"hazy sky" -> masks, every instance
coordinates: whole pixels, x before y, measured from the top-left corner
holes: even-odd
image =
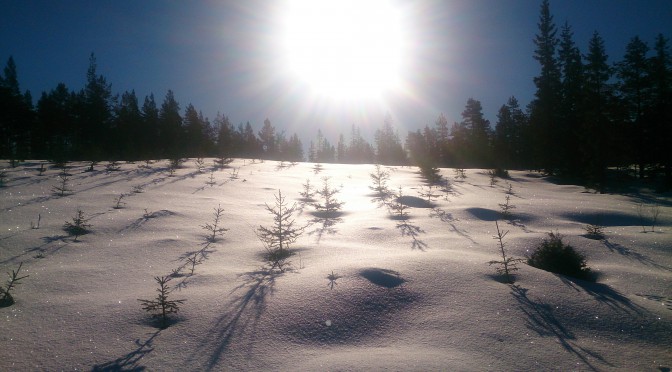
[[[106,77],[115,94],[134,88],[140,100],[152,91],[160,105],[168,89],[172,89],[182,109],[190,102],[212,120],[218,111],[227,115],[234,124],[250,121],[257,130],[265,118],[289,134],[297,132],[304,138],[312,138],[320,127],[334,143],[339,132],[349,135],[350,126],[356,123],[367,136],[381,124],[385,114],[390,113],[401,135],[434,122],[440,113],[444,113],[450,122],[458,121],[467,99],[472,97],[482,102],[486,116],[494,125],[498,108],[513,94],[525,106],[535,93],[532,78],[538,74],[539,66],[532,56],[541,0],[487,0],[435,1],[393,0],[403,20],[407,36],[405,90],[392,92],[376,99],[343,102],[316,98],[306,86],[292,78],[281,68],[283,57],[279,41],[284,1],[168,1],[164,0],[118,1],[14,1],[0,0],[0,62],[3,66],[10,55],[14,57],[22,90],[30,89],[36,102],[42,92],[52,89],[60,82],[77,91],[83,87],[90,53],[94,51],[98,62],[98,72]],[[573,27],[577,44],[584,54],[593,31],[597,30],[605,40],[610,64],[621,59],[627,42],[636,35],[651,44],[658,33],[672,39],[672,0],[551,0],[551,11],[558,27],[566,21]]]

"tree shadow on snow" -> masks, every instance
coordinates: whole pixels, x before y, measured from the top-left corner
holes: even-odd
[[[640,315],[643,313],[643,308],[635,304],[622,294],[607,285],[600,283],[593,283],[578,279],[571,280],[568,278],[561,275],[557,275],[564,284],[574,289],[578,292],[582,291],[592,296],[597,301],[607,305],[615,310],[630,311]]]
[[[109,362],[93,366],[92,371],[96,372],[129,371],[145,371],[147,368],[139,364],[142,358],[154,350],[153,344],[152,343],[155,337],[159,335],[161,331],[159,330],[151,335],[148,339],[143,342],[138,339],[134,340],[137,348],[129,353],[121,357]]]
[[[223,313],[212,326],[209,332],[204,336],[201,344],[187,361],[187,365],[193,365],[193,359],[200,355],[203,350],[209,350],[211,346],[213,350],[204,369],[209,370],[218,370],[217,364],[224,358],[226,352],[234,337],[246,335],[245,342],[253,343],[254,333],[258,321],[265,310],[267,297],[273,294],[276,277],[283,274],[263,267],[259,270],[242,274],[243,282],[231,291],[232,300],[228,304],[229,310]],[[215,344],[209,346],[210,341]],[[249,329],[253,330],[248,333]]]
[[[325,234],[332,235],[338,233],[338,229],[334,226],[337,224],[343,222],[342,216],[343,212],[312,212],[310,213],[313,217],[304,228],[306,232],[309,236],[316,236],[318,245]]]
[[[672,268],[664,266],[641,254],[619,244],[610,242],[607,238],[602,239],[602,241],[605,246],[612,252],[615,252],[623,256],[637,261],[645,265],[668,271],[672,271]]]
[[[452,230],[460,236],[468,240],[473,244],[477,244],[466,231],[458,228],[455,224],[456,221],[459,221],[459,219],[453,216],[452,213],[446,211],[446,210],[436,207],[431,210],[430,214],[430,218],[439,218],[443,222],[449,224]]]
[[[542,337],[554,337],[565,350],[579,358],[590,370],[597,371],[598,369],[590,362],[589,358],[595,359],[610,366],[614,366],[606,361],[599,354],[576,345],[573,341],[577,339],[571,331],[564,327],[554,314],[552,306],[541,301],[536,302],[529,298],[527,294],[528,290],[517,285],[511,285],[511,293],[519,304],[519,307],[526,315],[527,328],[535,332]]]
[[[402,236],[407,236],[412,239],[411,244],[411,249],[418,249],[424,251],[428,246],[425,242],[418,238],[419,234],[426,232],[419,227],[415,226],[409,219],[405,219],[398,222],[396,228],[400,230]]]

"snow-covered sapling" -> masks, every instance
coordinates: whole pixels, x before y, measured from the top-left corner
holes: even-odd
[[[90,230],[91,224],[87,224],[88,220],[84,216],[84,212],[78,208],[76,216],[72,218],[72,222],[68,221],[64,224],[63,229],[71,235],[75,237],[74,241],[77,241],[78,237],[82,235],[87,234]]]
[[[436,187],[434,184],[430,184],[430,185],[426,187],[422,185],[419,193],[421,197],[425,198],[430,205],[433,199],[437,198],[441,195],[436,193],[435,192]]]
[[[499,181],[497,178],[497,170],[495,169],[491,169],[487,171],[487,174],[489,178],[490,182],[490,186],[493,187]]]
[[[122,201],[127,195],[123,193],[114,198],[114,204],[113,208],[116,209],[121,209],[126,203]]]
[[[302,198],[306,201],[312,200],[315,194],[314,190],[313,185],[310,184],[310,180],[306,178],[306,182],[302,185],[303,189],[304,190],[299,193]]]
[[[215,242],[218,235],[223,235],[228,229],[220,226],[220,221],[224,211],[220,203],[217,208],[213,208],[214,212],[214,220],[212,224],[208,223],[200,227],[209,232],[207,239],[210,242]]]
[[[266,250],[266,259],[271,265],[271,269],[277,268],[281,271],[284,271],[284,266],[288,264],[288,259],[293,254],[289,249],[292,244],[303,234],[305,227],[299,227],[295,226],[294,214],[296,213],[297,207],[296,202],[289,208],[285,198],[278,189],[278,194],[274,195],[275,199],[275,203],[273,207],[265,203],[266,210],[273,215],[273,225],[269,227],[261,226],[257,229],[256,234],[259,239],[263,244]]]
[[[208,179],[208,181],[206,181],[206,184],[212,186],[216,184],[216,182],[214,176],[214,171],[211,171],[210,175]]]
[[[66,172],[65,167],[58,175],[58,184],[52,187],[52,192],[56,195],[61,197],[66,195],[72,192],[69,183],[69,179],[70,175]]]
[[[168,276],[157,277],[155,279],[159,286],[157,290],[158,294],[156,299],[150,300],[138,299],[141,303],[144,310],[148,312],[153,313],[153,317],[161,319],[161,328],[163,329],[168,326],[168,315],[179,311],[179,306],[186,301],[185,299],[173,300],[168,299],[169,294],[172,292],[169,288],[168,283],[172,278]]]
[[[500,208],[502,216],[505,219],[510,219],[512,216],[511,210],[516,208],[515,206],[511,204],[510,198],[510,194],[507,194],[505,199],[505,203],[502,203],[498,204]]]
[[[94,160],[89,162],[89,168],[85,171],[88,172],[92,172],[94,171],[94,167],[100,162]]]
[[[588,224],[583,228],[586,232],[585,236],[591,239],[600,239],[604,238],[604,235],[603,226],[602,226],[598,224]]]
[[[233,180],[237,179],[238,177],[239,172],[239,168],[233,168],[231,171],[230,175],[230,179]]]
[[[501,231],[496,220],[497,235],[492,236],[494,240],[495,238],[498,242],[498,245],[502,259],[498,260],[489,261],[488,264],[491,265],[497,265],[496,270],[497,274],[501,275],[504,274],[505,276],[506,283],[513,283],[514,281],[512,273],[519,269],[515,266],[519,263],[525,260],[521,258],[515,258],[508,256],[505,248],[505,244],[503,241],[504,237],[508,234],[509,231]]]
[[[332,188],[329,184],[329,177],[323,177],[323,187],[315,192],[322,198],[322,202],[316,202],[313,204],[316,210],[324,212],[333,213],[339,211],[344,203],[336,199],[335,195],[340,192],[340,188]]]
[[[508,183],[508,187],[506,191],[504,192],[508,195],[514,195],[514,190],[513,192],[512,184],[510,183]]]
[[[197,168],[198,172],[202,172],[205,167],[204,159],[202,158],[198,158],[195,160],[195,164]]]
[[[16,285],[20,284],[19,282],[30,275],[18,276],[22,266],[21,262],[16,270],[12,270],[12,274],[8,273],[9,278],[5,287],[0,286],[0,307],[4,307],[12,305],[14,303],[14,299],[10,293],[10,292]]]
[[[454,170],[455,178],[458,179],[462,179],[462,180],[467,178],[465,169],[461,168],[455,168]]]
[[[384,171],[380,165],[376,163],[375,167],[375,171],[369,174],[374,185],[368,187],[375,192],[377,196],[382,197],[386,197],[389,193],[387,185],[387,181],[389,180],[390,176],[388,171]]]
[[[110,161],[106,164],[106,171],[110,172],[115,171],[119,171],[121,168],[120,164],[118,161],[114,160]]]
[[[408,215],[408,211],[409,207],[403,203],[403,190],[401,186],[399,186],[399,191],[394,194],[394,198],[388,205],[389,210],[391,214],[393,214],[395,218],[400,219],[405,219]]]

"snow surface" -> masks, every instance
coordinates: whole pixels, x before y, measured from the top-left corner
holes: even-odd
[[[454,180],[452,169],[440,169],[452,187],[430,204],[419,197],[423,181],[415,167],[383,167],[390,172],[390,189],[402,187],[409,210],[408,220],[393,218],[369,188],[374,165],[323,164],[319,173],[313,164],[235,159],[229,168],[214,171],[215,185],[208,185],[213,159],[207,159],[208,168],[200,174],[191,159],[171,177],[167,171],[168,161],[156,162],[148,169],[139,164],[123,164],[120,171],[105,172],[104,164],[87,173],[85,163],[70,163],[72,194],[61,198],[52,194],[59,170],[52,168],[38,176],[40,162],[31,161],[6,170],[5,186],[0,189],[0,273],[10,272],[23,262],[22,273],[30,275],[12,292],[17,303],[0,309],[0,370],[351,370],[669,370],[672,366],[672,197],[645,194],[599,195],[572,185],[558,185],[539,175],[519,172],[491,187],[484,170],[468,170],[465,181]],[[600,275],[596,283],[582,282],[521,264],[515,286],[505,285],[486,262],[500,258],[493,234],[509,181],[513,187],[513,221],[499,223],[509,232],[505,239],[510,254],[522,258],[552,230],[564,234],[564,240],[586,254],[589,266]],[[263,247],[255,234],[256,227],[273,223],[263,203],[273,204],[277,189],[302,208],[296,222],[309,227],[294,246],[293,269],[281,274],[266,271],[262,259]],[[172,279],[172,298],[186,300],[168,328],[161,330],[137,300],[155,298],[155,276],[169,275],[193,253],[205,247],[208,256],[193,272]],[[332,186],[343,186],[336,198],[345,202],[341,214],[324,219],[298,196],[306,179],[319,186],[326,175]],[[231,230],[209,246],[202,225],[211,222],[218,203],[225,209],[223,226]],[[91,220],[91,232],[75,241],[62,228],[80,208]],[[642,232],[636,205],[656,203],[661,211],[655,232]],[[582,228],[591,223],[605,225],[605,240],[589,239]],[[113,209],[115,197],[128,192],[122,209]],[[340,277],[332,284],[327,278],[332,272]],[[138,184],[145,187],[142,193],[131,192]],[[39,230],[30,227],[40,216]]]

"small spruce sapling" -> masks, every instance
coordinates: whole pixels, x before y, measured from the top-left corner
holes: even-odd
[[[409,206],[403,203],[403,190],[401,186],[399,186],[399,191],[395,194],[393,199],[388,205],[391,213],[398,219],[406,219],[408,216],[408,212]]]
[[[168,315],[179,311],[179,306],[187,300],[182,299],[176,300],[171,300],[167,298],[172,291],[168,288],[168,283],[172,278],[168,276],[157,277],[155,279],[159,286],[157,290],[158,294],[156,299],[151,300],[137,299],[141,302],[143,310],[154,314],[152,316],[161,320],[161,328],[164,329],[168,326]]]
[[[77,241],[78,237],[87,233],[90,232],[89,228],[93,225],[87,223],[89,219],[84,218],[84,212],[78,208],[76,216],[72,218],[72,222],[68,221],[64,224],[63,229],[76,239],[73,241]]]
[[[420,196],[426,199],[428,203],[432,204],[432,199],[435,198],[433,199],[439,198],[440,194],[435,193],[435,185],[431,184],[429,186],[425,187],[426,186],[421,186],[420,193],[419,191]]]
[[[106,165],[106,171],[108,172],[119,171],[121,168],[121,166],[119,162],[115,160],[111,160],[113,161],[109,161]]]
[[[303,185],[302,183],[303,191],[299,193],[302,198],[306,201],[311,201],[315,195],[315,191],[314,190],[313,185],[310,184],[310,180],[306,178],[306,181]]]
[[[511,204],[510,198],[510,194],[507,194],[505,199],[505,203],[502,203],[498,204],[500,208],[502,216],[505,219],[511,219],[512,215],[511,210],[516,208],[515,206]]]
[[[467,178],[465,169],[461,168],[455,168],[454,171],[455,178],[463,180]]]
[[[591,239],[596,239],[598,240],[604,238],[604,235],[603,226],[602,226],[598,224],[588,224],[583,228],[586,232],[585,236]]]
[[[369,186],[370,189],[376,192],[377,196],[381,197],[385,197],[389,195],[389,190],[387,186],[387,182],[390,177],[389,171],[384,171],[380,165],[376,163],[375,167],[375,171],[369,174],[373,183],[373,186]]]
[[[294,216],[297,210],[297,205],[295,202],[290,208],[280,190],[278,190],[278,194],[274,195],[275,199],[275,206],[265,205],[266,210],[273,215],[274,222],[272,226],[266,227],[260,225],[256,232],[257,237],[263,244],[266,250],[266,259],[271,265],[271,269],[277,268],[281,271],[284,271],[284,267],[288,264],[288,260],[293,254],[289,249],[304,232],[305,227],[296,227]]]
[[[491,169],[487,171],[487,174],[489,178],[490,182],[490,186],[492,187],[496,184],[497,184],[499,180],[497,178],[497,170],[495,169]]]
[[[240,168],[233,168],[231,171],[230,175],[230,179],[233,180],[238,179],[239,169]]]
[[[228,229],[220,226],[220,221],[224,211],[220,204],[217,208],[213,208],[214,212],[214,220],[212,224],[208,223],[201,226],[203,229],[209,231],[209,235],[207,237],[208,242],[215,242],[218,235],[223,235]]]
[[[41,162],[40,167],[38,170],[38,175],[41,176],[44,174],[45,170],[45,167],[43,162],[42,164]]]
[[[12,274],[8,273],[9,278],[5,287],[0,287],[0,307],[4,307],[12,305],[15,301],[10,292],[14,287],[18,285],[21,280],[29,276],[30,275],[18,276],[22,266],[21,262],[16,270],[12,270]]]
[[[56,195],[62,197],[71,193],[72,191],[69,184],[69,179],[70,175],[66,172],[65,167],[58,175],[58,184],[52,187],[52,192]]]
[[[100,162],[96,161],[90,161],[89,164],[89,168],[85,171],[88,172],[92,172],[94,171],[94,167]]]
[[[344,203],[336,199],[334,196],[340,192],[340,188],[332,188],[329,184],[329,177],[323,177],[323,187],[315,192],[322,198],[322,202],[316,202],[312,205],[319,211],[329,213],[333,213],[339,211]]]
[[[210,175],[208,179],[208,181],[206,181],[206,184],[212,187],[213,186],[217,183],[216,182],[214,176],[214,171],[211,171]]]
[[[121,209],[126,203],[122,201],[127,195],[123,193],[119,195],[114,199],[114,204],[113,208],[116,209]]]
[[[518,270],[517,264],[525,260],[521,258],[515,258],[508,256],[505,248],[505,244],[503,241],[504,237],[508,234],[509,230],[505,231],[500,230],[497,220],[496,222],[497,234],[493,236],[493,239],[497,240],[500,251],[502,258],[501,260],[495,260],[487,262],[490,265],[498,265],[495,270],[500,275],[504,274],[506,282],[512,284],[514,281],[512,273]]]
[[[0,170],[0,187],[4,187],[5,185],[5,181],[7,177],[7,173],[3,170]]]
[[[203,170],[205,167],[204,159],[202,158],[198,158],[196,159],[195,160],[195,164],[199,173],[203,172]]]

